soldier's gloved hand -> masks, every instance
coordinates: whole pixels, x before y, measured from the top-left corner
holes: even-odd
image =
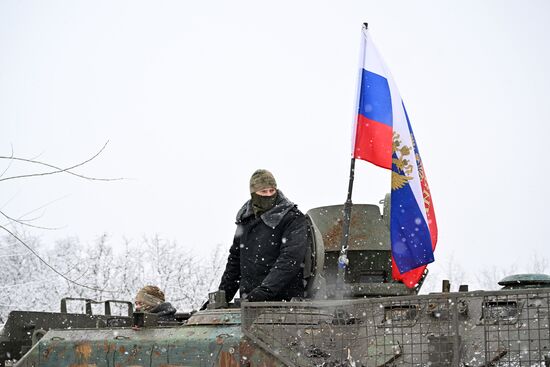
[[[256,287],[248,294],[246,300],[250,302],[260,302],[267,301],[271,299],[271,292],[265,288],[260,287]]]

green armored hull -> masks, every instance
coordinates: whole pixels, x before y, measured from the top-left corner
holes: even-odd
[[[418,296],[417,289],[409,289],[391,278],[391,257],[389,239],[389,206],[387,199],[382,213],[375,205],[354,205],[352,214],[345,282],[337,289],[337,273],[338,243],[342,233],[342,206],[331,206],[309,210],[308,215],[311,242],[305,266],[308,299],[294,302],[243,303],[239,306],[223,304],[224,297],[219,294],[211,296],[210,309],[194,313],[172,323],[158,322],[152,314],[137,322],[137,314],[119,317],[88,315],[96,325],[49,325],[49,330],[40,340],[24,341],[33,348],[18,360],[15,366],[28,367],[120,367],[124,366],[171,367],[209,366],[218,367],[266,367],[289,366],[305,367],[420,366],[440,367],[447,366],[550,366],[550,277],[529,275],[507,278],[501,282],[504,290],[491,292],[463,290],[452,294],[446,286],[444,292]],[[4,345],[15,343],[3,334]],[[14,364],[6,360],[6,366]]]
[[[445,293],[420,296],[392,297],[339,301],[244,303],[241,309],[233,309],[202,311],[191,317],[185,325],[172,327],[156,327],[66,330],[52,330],[15,366],[89,366],[105,367],[128,366],[170,367],[188,366],[424,366],[548,366],[550,362],[550,288],[534,289]]]
[[[20,361],[15,365],[20,366],[140,366],[226,366],[258,365],[262,361],[269,366],[282,366],[274,357],[257,348],[242,337],[239,309],[220,311],[216,310],[203,312],[184,326],[174,327],[158,327],[63,330],[52,330]]]

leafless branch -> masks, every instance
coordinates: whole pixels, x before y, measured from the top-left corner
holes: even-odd
[[[51,175],[59,173],[66,173],[83,179],[95,181],[116,181],[125,179],[123,178],[101,178],[91,177],[72,172],[72,170],[88,163],[100,155],[106,147],[109,142],[108,140],[101,149],[94,155],[90,158],[84,161],[67,168],[62,168],[43,162],[31,159],[22,158],[11,156],[0,156],[0,159],[8,159],[12,161],[20,161],[44,166],[55,169],[52,171],[40,173],[37,173],[0,178],[0,182],[8,180],[32,177]]]
[[[2,215],[9,220],[13,222],[17,223],[21,225],[39,229],[50,230],[56,230],[61,228],[48,227],[44,227],[35,225],[28,223],[25,222],[29,220],[26,220],[16,219],[9,216],[2,211],[0,209],[0,214]]]
[[[9,156],[10,161],[8,165],[0,175],[0,178],[4,176],[4,175],[9,169],[10,168],[13,161],[14,153],[13,146],[14,145],[10,144],[11,149],[11,153],[10,158]]]
[[[14,221],[20,224],[25,225],[31,227],[42,229],[51,229],[55,230],[60,229],[65,227],[56,227],[54,228],[42,227],[28,224],[27,222],[31,222],[35,221],[40,218],[44,215],[44,212],[43,212],[37,216],[27,219],[22,219],[29,215],[50,205],[67,197],[68,196],[64,196],[46,203],[22,215],[17,219],[12,218],[7,216],[6,214],[1,211],[0,212],[1,213],[9,219]]]
[[[39,210],[43,209],[52,204],[58,201],[65,199],[65,198],[69,196],[67,195],[48,202],[20,216],[19,220],[27,222],[34,221],[42,217],[44,213],[44,212],[37,216],[29,219],[22,219],[29,215]],[[59,227],[62,228],[64,227]]]
[[[71,279],[70,279],[60,272],[53,267],[41,257],[28,245],[14,233],[5,227],[0,225],[0,229],[6,231],[9,235],[15,239],[24,246],[35,256],[44,264],[49,268],[55,273],[63,278],[69,282],[79,286],[85,288],[96,291],[115,294],[118,292],[100,289],[83,284],[77,282]]]

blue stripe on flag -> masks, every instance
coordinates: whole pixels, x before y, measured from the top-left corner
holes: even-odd
[[[397,266],[400,272],[403,273],[434,261],[430,232],[412,191],[408,183],[403,187],[396,190],[392,190],[391,197],[391,231],[392,253]]]
[[[387,79],[375,73],[363,69],[362,74],[359,107],[358,113],[372,120],[391,126],[393,121],[391,99],[390,91]]]

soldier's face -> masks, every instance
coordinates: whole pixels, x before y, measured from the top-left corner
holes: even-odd
[[[277,190],[274,188],[267,188],[254,192],[258,195],[263,196],[273,196],[276,192]]]

